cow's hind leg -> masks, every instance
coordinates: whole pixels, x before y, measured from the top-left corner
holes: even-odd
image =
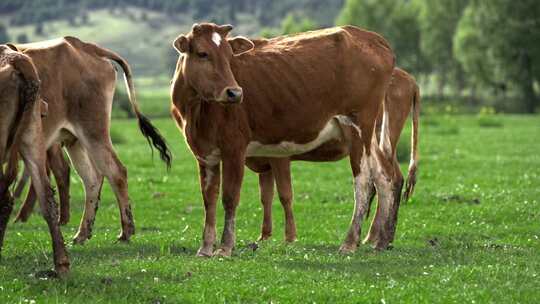
[[[84,146],[96,167],[99,173],[107,178],[115,194],[120,210],[121,226],[122,230],[118,238],[119,241],[129,241],[130,237],[135,233],[135,227],[128,194],[127,173],[126,169],[117,156],[114,150],[109,136],[107,131],[106,138],[86,144]]]
[[[293,198],[292,181],[291,179],[290,162],[289,158],[277,158],[272,160],[272,170],[275,177],[277,187],[280,201],[284,210],[285,218],[285,242],[294,242],[296,239],[296,228],[292,206]]]
[[[30,187],[26,196],[25,200],[21,206],[15,219],[15,222],[27,222],[34,209],[36,201],[36,194],[34,188],[31,183]]]
[[[270,238],[272,234],[272,205],[274,190],[274,177],[271,170],[263,173],[259,173],[259,185],[260,197],[263,209],[263,221],[261,230],[261,234],[258,240],[266,240]]]
[[[25,167],[21,176],[13,193],[13,197],[16,199],[20,198],[22,194],[25,187],[29,180],[29,173],[27,169]]]
[[[47,151],[48,161],[51,171],[53,172],[58,190],[60,201],[60,214],[59,221],[60,225],[64,225],[68,223],[70,215],[69,209],[70,205],[69,189],[70,185],[70,169],[69,164],[64,157],[64,153],[60,144],[55,144]]]
[[[87,152],[78,141],[67,147],[68,152],[74,166],[82,180],[85,188],[85,206],[83,216],[80,223],[79,229],[73,240],[74,244],[81,244],[92,237],[92,231],[96,213],[99,205],[100,195],[103,179],[102,175],[98,173],[89,157]]]
[[[58,224],[57,205],[54,198],[54,194],[47,175],[45,162],[46,152],[44,148],[44,144],[34,132],[33,136],[28,136],[22,146],[21,151],[25,164],[29,169],[33,187],[36,193],[44,218],[47,223],[52,239],[55,269],[60,274],[69,272],[69,260],[60,228]]]
[[[354,178],[354,196],[355,204],[350,227],[345,240],[340,247],[340,252],[345,254],[355,252],[358,245],[360,236],[362,222],[365,217],[368,207],[372,189],[371,184],[372,175],[370,161],[369,157],[362,145],[361,141],[355,141],[352,145],[350,158],[351,166]]]
[[[3,177],[0,180],[0,257],[2,249],[5,233],[9,219],[11,213],[13,209],[13,199],[9,192],[8,186]]]
[[[403,184],[403,178],[399,169],[399,165],[385,156],[375,146],[374,156],[376,159],[377,165],[374,171],[374,182],[377,190],[378,200],[377,210],[370,228],[368,235],[363,243],[371,243],[375,249],[382,250],[387,248],[389,244],[393,241],[401,195],[401,191]]]

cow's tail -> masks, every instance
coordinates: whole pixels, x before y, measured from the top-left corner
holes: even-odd
[[[418,166],[418,123],[420,111],[420,92],[418,86],[416,85],[414,96],[412,102],[412,122],[411,145],[411,150],[410,163],[409,165],[405,191],[403,195],[403,201],[405,202],[412,196],[416,182],[416,177]]]
[[[95,52],[102,57],[105,57],[118,63],[124,72],[124,78],[126,85],[129,100],[134,113],[137,117],[140,130],[147,140],[150,145],[155,147],[160,152],[160,157],[166,164],[169,169],[171,165],[172,156],[164,138],[156,127],[155,128],[148,118],[141,113],[135,95],[131,69],[126,60],[114,52],[100,47],[96,45],[91,45],[95,48]]]

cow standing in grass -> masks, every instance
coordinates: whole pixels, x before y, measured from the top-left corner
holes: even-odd
[[[327,29],[271,39],[252,41],[242,37],[227,38],[232,25],[194,24],[189,34],[179,36],[172,44],[182,55],[178,62],[171,89],[172,105],[171,112],[199,164],[200,183],[205,207],[205,222],[202,245],[198,251],[199,256],[223,255],[230,256],[235,243],[235,213],[238,204],[246,159],[250,157],[286,157],[307,152],[341,135],[339,124],[334,118],[354,127],[349,155],[354,178],[355,204],[352,220],[348,234],[340,249],[344,253],[355,251],[359,240],[361,223],[367,211],[372,181],[376,184],[383,212],[381,216],[385,223],[392,220],[387,208],[394,201],[391,182],[392,165],[378,148],[371,149],[371,141],[377,115],[381,109],[386,90],[389,86],[394,66],[394,54],[386,41],[379,35],[350,26]],[[225,220],[220,249],[213,253],[213,247],[216,237],[216,202],[219,192],[222,182],[222,200],[225,211]]]
[[[40,79],[31,58],[16,51],[5,45],[0,45],[0,101],[3,107],[0,116],[0,253],[2,248],[6,228],[12,210],[13,202],[9,189],[17,174],[18,153],[22,157],[33,181],[33,186],[40,204],[42,213],[48,225],[52,240],[55,270],[61,275],[68,272],[70,263],[65,246],[63,237],[58,225],[56,206],[53,191],[46,173],[45,146],[41,121],[40,92]]]
[[[408,173],[407,184],[403,198],[404,202],[412,195],[416,181],[416,175],[418,159],[417,147],[418,137],[418,120],[420,108],[420,99],[419,90],[414,78],[404,71],[396,68],[393,75],[392,81],[385,97],[384,106],[388,113],[387,130],[382,131],[383,121],[383,112],[378,113],[376,135],[379,146],[387,158],[391,160],[393,165],[392,188],[395,193],[395,200],[390,208],[393,220],[387,223],[388,227],[382,226],[385,222],[382,216],[382,204],[378,205],[377,211],[368,234],[364,242],[372,243],[376,249],[384,249],[393,241],[396,227],[402,187],[404,181],[396,155],[398,142],[409,113],[412,113],[411,156]],[[279,198],[285,212],[285,240],[290,242],[296,240],[296,227],[292,207],[293,196],[290,164],[290,160],[298,160],[318,162],[337,161],[350,154],[351,139],[356,131],[353,127],[344,124],[340,124],[342,135],[338,138],[323,144],[317,148],[304,154],[294,155],[288,158],[250,158],[247,163],[248,167],[259,173],[260,195],[264,213],[260,239],[264,240],[269,238],[272,233],[272,203],[274,192],[274,180],[279,194]]]
[[[103,178],[108,179],[119,203],[121,225],[121,232],[118,239],[122,241],[128,241],[135,230],[127,188],[127,171],[118,158],[111,142],[109,130],[114,90],[116,86],[116,72],[111,60],[119,64],[123,71],[129,98],[143,135],[158,149],[163,160],[170,166],[171,156],[164,140],[158,131],[140,111],[136,102],[130,67],[122,57],[111,51],[90,43],[85,43],[74,37],[63,37],[65,38],[35,43],[12,46],[31,58],[42,81],[42,96],[48,104],[48,115],[42,120],[43,128],[43,147],[48,148],[55,144],[62,142],[65,146],[72,162],[83,182],[85,189],[85,206],[79,229],[74,238],[74,243],[83,243],[92,236],[92,229],[99,201]],[[32,210],[24,207],[20,210]]]

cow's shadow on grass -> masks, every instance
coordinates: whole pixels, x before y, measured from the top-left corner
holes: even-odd
[[[263,263],[272,263],[285,270],[293,269],[299,272],[327,272],[339,274],[348,274],[367,279],[381,273],[397,278],[425,275],[433,269],[441,269],[478,264],[483,265],[497,257],[492,254],[500,251],[500,255],[513,256],[521,255],[533,249],[505,244],[495,243],[496,239],[488,238],[473,234],[456,233],[435,238],[410,240],[410,243],[398,244],[390,250],[378,252],[365,245],[361,245],[355,254],[348,256],[338,255],[339,242],[318,243],[318,244],[299,242],[287,246],[281,242],[260,243],[256,246],[249,242],[239,243],[230,262],[235,263],[256,259]],[[141,230],[141,234],[130,243],[119,243],[112,240],[90,240],[86,245],[68,246],[72,264],[73,276],[77,281],[92,280],[102,280],[104,285],[115,285],[129,277],[133,280],[146,280],[150,274],[171,282],[182,282],[188,279],[186,273],[172,273],[159,267],[152,267],[153,261],[181,266],[187,261],[193,263],[198,246],[198,240],[182,241],[177,240],[171,241],[169,237],[155,239],[152,227]],[[31,286],[36,282],[32,275],[52,267],[50,246],[34,250],[30,256],[27,251],[20,253],[4,254],[0,262],[7,273],[8,277],[21,277],[21,271],[26,277]],[[87,272],[88,265],[99,265],[101,273]],[[140,272],[140,268],[148,268],[148,274]],[[207,262],[199,258],[195,264]],[[102,269],[110,269],[111,271],[104,274]],[[141,267],[131,267],[139,263]]]
[[[480,240],[466,239],[459,241],[461,235],[446,236],[442,240],[432,239],[427,240],[424,246],[393,247],[391,250],[379,251],[372,249],[367,245],[361,245],[356,253],[351,255],[341,255],[337,253],[337,246],[327,245],[307,245],[303,246],[307,251],[311,251],[316,256],[321,254],[333,256],[328,260],[321,260],[317,258],[297,259],[285,259],[277,263],[282,269],[293,269],[300,272],[334,272],[342,274],[346,273],[366,278],[381,274],[390,275],[395,278],[428,275],[434,269],[443,269],[471,265],[486,265],[491,260],[497,264],[494,252],[507,256],[517,256],[531,253],[532,249],[513,245],[488,242],[484,243]]]

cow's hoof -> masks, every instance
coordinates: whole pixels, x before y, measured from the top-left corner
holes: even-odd
[[[212,250],[210,249],[200,248],[197,252],[196,256],[199,257],[208,258],[212,257]]]
[[[371,245],[375,244],[378,240],[378,238],[370,234],[363,240],[362,244],[371,244]]]
[[[117,242],[124,243],[129,243],[131,235],[125,234],[126,233],[121,233],[117,238]]]
[[[65,263],[58,265],[55,266],[55,270],[59,278],[63,278],[67,276],[69,273],[70,265],[69,267],[69,262],[67,263]]]
[[[227,248],[219,248],[214,252],[214,256],[219,257],[230,257],[232,252],[232,250]]]
[[[75,245],[83,245],[89,238],[89,237],[80,233],[79,233],[73,238],[72,243]]]
[[[58,223],[60,226],[64,226],[68,224],[69,222],[69,217],[64,217],[60,216]]]
[[[288,237],[286,235],[285,240],[285,242],[291,244],[289,243],[293,243],[297,241],[297,240],[296,236],[292,236]]]
[[[390,243],[386,241],[378,241],[372,244],[372,248],[378,251],[383,251],[390,248]]]
[[[20,214],[18,214],[14,220],[15,223],[24,223],[28,221],[29,216]]]
[[[257,239],[258,243],[260,241],[265,241],[270,239],[271,238],[271,234],[261,234],[259,238]]]
[[[122,230],[119,236],[118,237],[118,241],[121,242],[129,242],[131,237],[131,236],[135,234],[135,226],[132,224],[134,223],[130,223],[128,224],[122,228]]]
[[[348,255],[352,254],[356,252],[357,246],[355,245],[346,244],[342,244],[340,247],[338,252],[343,255]]]

